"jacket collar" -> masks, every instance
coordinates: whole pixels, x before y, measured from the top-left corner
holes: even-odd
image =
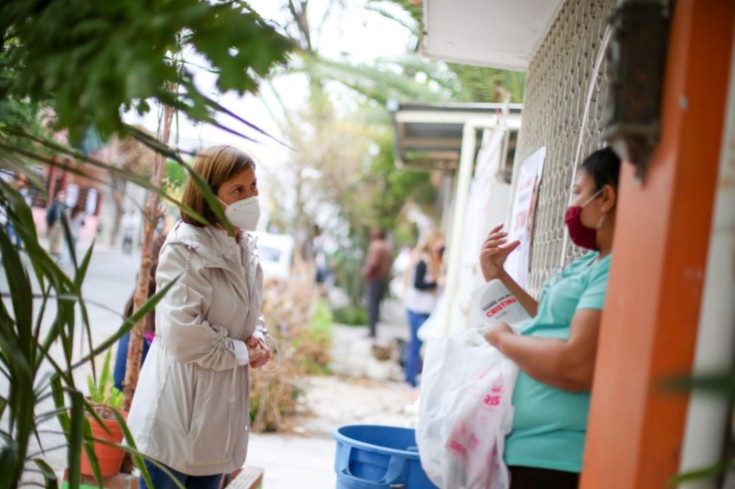
[[[233,263],[240,264],[241,245],[237,243],[233,237],[229,235],[225,229],[210,225],[201,227],[194,226],[179,220],[175,226],[167,242],[171,244],[180,244],[195,249],[207,266],[225,268],[231,267]],[[250,241],[251,237],[245,234],[242,240]]]

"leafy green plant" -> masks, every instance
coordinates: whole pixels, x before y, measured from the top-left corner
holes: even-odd
[[[364,295],[364,280],[361,273],[361,270],[364,258],[362,250],[367,249],[367,240],[360,240],[359,237],[353,234],[347,242],[333,254],[333,263],[335,274],[335,285],[344,289],[347,294],[350,307],[358,308]],[[334,310],[332,311],[335,322],[341,323],[340,311]]]
[[[314,332],[327,334],[327,336],[331,335],[332,328],[334,320],[333,321],[333,316],[327,301],[325,298],[319,298],[316,303],[316,308],[313,320],[312,328]]]
[[[167,191],[172,193],[179,194],[183,188],[184,185],[187,178],[187,173],[178,162],[169,160],[165,163],[164,185]]]
[[[111,349],[108,349],[105,355],[104,361],[96,383],[91,374],[88,375],[87,380],[90,398],[93,403],[101,407],[102,414],[109,408],[114,409],[118,409],[122,406],[123,398],[123,393],[115,387],[112,371],[110,367],[111,359]]]
[[[367,311],[361,307],[348,306],[336,309],[333,312],[334,321],[340,324],[356,326],[366,326],[368,322],[368,318]]]
[[[46,423],[56,419],[66,440],[70,487],[79,487],[81,449],[85,449],[95,470],[99,472],[97,460],[92,450],[92,437],[86,415],[99,418],[92,403],[85,398],[74,379],[74,372],[110,347],[138,321],[148,313],[170,288],[166,286],[142,308],[122,323],[118,331],[97,346],[92,345],[90,324],[82,289],[92,254],[92,247],[78,262],[74,256],[71,276],[65,273],[39,242],[31,211],[20,194],[0,180],[0,203],[27,250],[23,255],[15,248],[4,227],[0,227],[0,253],[7,287],[0,302],[0,374],[8,384],[7,393],[0,394],[0,417],[4,422],[0,437],[0,488],[16,488],[25,474],[39,473],[48,487],[57,487],[58,483],[53,469],[42,456],[60,447],[43,446],[40,434],[48,430]],[[72,356],[79,327],[84,328],[89,344],[89,353],[78,360]],[[126,443],[131,447],[135,446],[129,432],[125,429]],[[40,443],[40,451],[35,452],[31,445],[33,438]],[[71,239],[65,222],[67,242]]]
[[[297,349],[300,364],[309,375],[327,375],[330,373],[329,364],[331,356],[332,332],[334,322],[332,316],[327,300],[324,298],[319,298],[316,302],[314,316],[311,328],[293,340],[293,346]]]

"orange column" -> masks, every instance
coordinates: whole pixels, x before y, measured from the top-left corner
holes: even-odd
[[[673,17],[664,92],[663,135],[643,184],[635,180],[631,165],[626,164],[623,171],[610,281],[602,328],[592,397],[589,427],[581,489],[649,489],[666,487],[667,482],[678,470],[687,406],[687,396],[668,392],[660,387],[664,378],[690,371],[697,336],[699,313],[711,226],[716,179],[720,152],[735,14],[735,2],[728,0],[677,0]]]

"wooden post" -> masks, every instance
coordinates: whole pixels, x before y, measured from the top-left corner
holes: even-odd
[[[662,119],[662,137],[642,185],[634,178],[632,166],[624,163],[610,279],[602,325],[593,389],[588,433],[581,485],[582,489],[622,488],[627,489],[664,488],[679,466],[689,396],[665,390],[664,383],[670,376],[686,374],[691,370],[697,335],[721,148],[735,17],[735,2],[722,0],[679,0],[675,3],[666,71]]]

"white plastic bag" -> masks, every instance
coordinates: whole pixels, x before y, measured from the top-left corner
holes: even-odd
[[[435,307],[429,316],[420,327],[417,333],[418,337],[422,342],[426,342],[429,338],[442,336],[442,326],[446,312],[446,302],[445,297],[443,294],[438,297]]]
[[[505,437],[512,428],[513,409],[511,403],[513,390],[518,372],[517,366],[488,344],[479,330],[469,330],[443,338],[429,339],[422,377],[419,415],[416,436],[422,466],[432,482],[442,489],[507,489],[509,485],[509,474],[503,460]]]

